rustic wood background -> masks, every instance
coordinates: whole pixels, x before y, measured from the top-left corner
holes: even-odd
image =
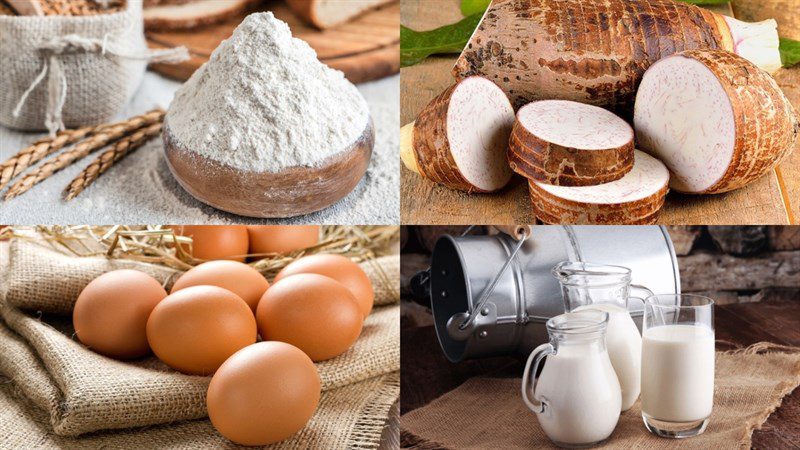
[[[669,226],[669,230],[678,258],[683,292],[703,293],[715,299],[715,329],[719,349],[726,349],[766,341],[785,345],[800,346],[800,226]],[[429,265],[430,251],[441,234],[460,234],[466,226],[403,226],[401,230],[401,293],[403,298],[401,310],[401,414],[421,407],[473,377],[487,374],[518,377],[523,369],[515,358],[490,358],[466,361],[456,364],[448,362],[439,348],[430,311],[423,300],[415,299],[408,283],[412,276]],[[754,449],[798,448],[800,441],[800,388],[785,397],[782,404],[753,435],[752,445]],[[476,233],[486,233],[486,227],[477,227]]]
[[[272,11],[276,17],[288,23],[294,36],[307,42],[317,53],[319,59],[330,67],[343,71],[348,79],[354,83],[360,83],[385,77],[399,72],[399,5],[394,3],[369,12],[349,22],[327,30],[321,31],[303,22],[281,1],[272,0],[255,5],[247,10],[218,24],[213,24],[187,30],[159,31],[146,31],[146,37],[151,48],[187,47],[191,56],[189,60],[176,64],[152,64],[151,69],[161,74],[180,81],[185,81],[203,64],[208,61],[211,54],[223,40],[229,38],[235,29],[248,14],[260,11]]]
[[[662,224],[796,224],[800,218],[800,152],[796,149],[778,168],[749,186],[726,194],[703,196],[690,196],[674,193],[669,194],[660,219]],[[521,177],[516,176],[510,185],[500,193],[489,195],[470,195],[450,190],[423,179],[403,167],[401,177],[401,216],[404,224],[439,224],[496,223],[501,224],[534,223],[535,219],[528,198],[527,186]],[[401,69],[401,124],[412,122],[417,114],[433,97],[454,82],[449,72],[456,59],[455,55],[431,57],[417,65]],[[732,10],[730,5],[711,8],[726,14],[738,13],[742,18],[753,21],[771,18],[779,11],[780,33],[786,37],[800,38],[800,0],[736,0]],[[403,0],[401,4],[401,23],[414,29],[425,30],[460,20],[459,0]],[[800,66],[790,69],[781,69],[775,76],[794,106],[800,111]]]

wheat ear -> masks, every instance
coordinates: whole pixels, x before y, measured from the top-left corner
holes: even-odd
[[[47,156],[65,147],[81,140],[101,127],[93,126],[75,129],[65,130],[60,132],[54,137],[49,137],[38,140],[27,147],[23,149],[0,165],[0,189],[2,189],[14,178],[28,168]]]
[[[9,200],[24,193],[40,182],[48,178],[58,171],[70,165],[74,162],[126,136],[139,129],[162,121],[165,113],[162,109],[157,109],[144,114],[105,128],[71,148],[48,160],[36,170],[25,175],[9,188],[4,200]]]
[[[70,200],[74,198],[90,185],[102,174],[112,167],[115,163],[145,144],[148,141],[161,133],[163,123],[159,122],[140,129],[118,141],[108,150],[104,151],[77,176],[68,186],[65,191],[65,196],[66,200]]]

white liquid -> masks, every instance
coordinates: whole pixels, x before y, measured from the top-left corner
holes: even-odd
[[[549,355],[546,360],[533,396],[547,404],[545,411],[537,415],[540,425],[549,438],[556,443],[575,445],[594,443],[605,439],[613,432],[620,414],[621,395],[618,380],[608,357],[607,351],[599,351],[595,345],[583,344],[562,344],[557,355]]]
[[[609,321],[606,333],[606,343],[611,362],[619,381],[622,393],[621,411],[625,411],[631,408],[639,397],[640,391],[641,369],[642,340],[637,327],[627,310],[620,306],[608,303],[599,303],[578,307],[574,311],[589,310],[599,310],[609,313]]]
[[[690,422],[707,418],[712,413],[714,386],[714,331],[703,325],[667,325],[658,326],[645,330],[643,337],[642,383],[642,412],[655,419],[670,422]]]

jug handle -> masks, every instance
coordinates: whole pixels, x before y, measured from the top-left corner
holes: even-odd
[[[630,287],[631,291],[638,290],[643,292],[647,294],[646,295],[636,296],[637,298],[641,298],[643,304],[647,298],[656,294],[645,286],[635,284],[631,284]]]
[[[535,413],[543,413],[547,406],[545,402],[533,398],[538,377],[535,375],[541,362],[545,357],[557,353],[551,344],[547,343],[539,346],[532,351],[527,360],[522,379],[522,398],[526,405]]]

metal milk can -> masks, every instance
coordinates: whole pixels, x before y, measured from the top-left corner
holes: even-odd
[[[655,226],[533,226],[530,238],[519,241],[505,234],[490,236],[442,236],[433,249],[430,268],[424,282],[429,290],[436,331],[441,346],[447,358],[454,362],[474,358],[515,354],[528,354],[537,346],[548,341],[545,324],[548,319],[564,313],[565,307],[559,282],[551,273],[553,266],[564,261],[585,262],[623,266],[631,269],[631,282],[658,294],[680,294],[679,270],[673,246],[665,227]],[[631,314],[640,329],[642,312],[641,302],[631,302]],[[475,309],[482,293],[493,282],[480,310]]]

